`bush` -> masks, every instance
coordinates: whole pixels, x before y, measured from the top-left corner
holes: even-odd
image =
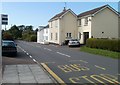
[[[35,35],[31,35],[30,37],[30,41],[35,42],[37,41],[37,36]]]
[[[103,39],[89,38],[91,39],[87,39],[86,46],[91,48],[95,48],[107,50],[120,52],[120,48],[119,50],[120,46],[120,40],[114,39]]]
[[[9,32],[4,32],[2,35],[2,39],[5,40],[14,40],[12,36]]]

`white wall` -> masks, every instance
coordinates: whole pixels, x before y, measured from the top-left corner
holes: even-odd
[[[85,22],[85,17],[82,17],[81,20],[81,26],[78,25],[78,34],[80,32],[81,33],[81,37],[80,42],[82,44],[84,44],[84,34],[82,33],[87,32],[89,32],[89,38],[91,38],[91,21],[92,17],[88,16],[90,17],[86,16],[88,17],[88,25],[86,27]]]
[[[77,27],[77,17],[75,16],[70,12],[69,12],[63,16],[60,20],[60,39],[59,43],[61,43],[66,39],[66,35],[67,33],[71,33],[72,34],[72,38],[77,38],[77,30],[78,32]]]
[[[56,41],[56,33],[59,34],[59,24],[59,19],[49,22],[49,42],[59,44],[59,35],[58,36]],[[51,38],[51,32],[53,36],[52,37],[52,41]],[[51,24],[52,22],[52,26],[51,28]]]
[[[118,38],[118,15],[117,15],[112,11],[107,8],[105,9],[94,16],[92,20],[92,36],[96,38]],[[102,33],[103,32],[105,33]]]
[[[44,30],[39,30],[37,33],[37,43],[43,42],[44,36],[43,37]]]
[[[45,28],[44,31],[43,35],[44,39],[44,41],[48,41],[49,43],[49,28]]]

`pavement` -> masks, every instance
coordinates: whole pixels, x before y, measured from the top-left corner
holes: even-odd
[[[43,83],[45,84],[50,83],[55,83],[55,81],[49,76],[48,75],[43,69],[43,68],[39,66],[36,64],[26,64],[22,65],[24,64],[20,64],[18,65],[5,65],[4,71],[3,74],[3,79],[2,83],[4,84],[8,84],[8,85],[12,83],[16,85],[16,84],[20,84],[31,83],[35,85]]]

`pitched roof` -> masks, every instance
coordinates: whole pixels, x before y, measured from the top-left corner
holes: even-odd
[[[44,28],[49,28],[49,25],[45,25],[47,26],[44,26]]]
[[[109,6],[110,5],[105,5],[91,10],[89,11],[84,12],[78,15],[78,17],[83,17],[84,16],[93,14],[105,7]]]
[[[51,20],[56,19],[60,17],[68,11],[71,9],[67,9],[69,10],[63,10],[61,13],[57,14],[50,19],[49,21],[53,21]]]

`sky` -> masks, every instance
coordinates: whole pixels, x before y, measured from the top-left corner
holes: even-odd
[[[13,25],[30,25],[34,26],[34,29],[38,28],[38,26],[44,26],[48,24],[48,20],[54,16],[55,15],[61,12],[62,12],[63,8],[65,7],[65,3],[63,2],[2,2],[2,11],[0,11],[0,14],[8,14],[9,18],[7,29]],[[109,5],[118,11],[118,3],[116,2],[66,2],[66,8],[68,9],[70,8],[73,12],[77,14],[77,15],[83,12],[96,8],[107,4]]]

